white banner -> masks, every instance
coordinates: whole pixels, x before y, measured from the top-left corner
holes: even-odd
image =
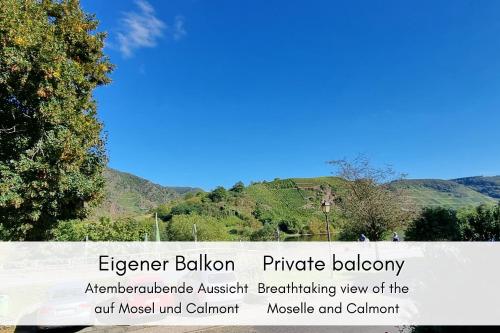
[[[318,242],[198,242],[118,242],[114,243],[92,242],[0,242],[0,325],[35,325],[39,326],[82,325],[404,325],[500,325],[499,243],[450,243],[372,242],[368,243]]]

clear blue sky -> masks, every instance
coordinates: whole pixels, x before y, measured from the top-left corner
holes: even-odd
[[[106,51],[116,65],[112,84],[98,90],[99,113],[109,137],[110,167],[133,173],[164,185],[190,185],[209,189],[219,185],[229,186],[238,181],[328,175],[331,171],[325,161],[365,153],[377,164],[389,163],[412,178],[450,178],[463,176],[500,174],[500,1],[387,1],[235,1],[231,0],[105,1],[83,0],[83,7],[101,20],[100,29],[110,32]]]

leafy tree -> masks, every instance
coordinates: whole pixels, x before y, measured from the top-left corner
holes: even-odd
[[[172,207],[170,214],[173,216],[174,215],[180,215],[197,214],[201,214],[202,212],[202,208],[200,204],[199,203],[187,202],[183,202],[179,204]]]
[[[91,241],[138,241],[143,240],[146,233],[151,234],[150,227],[135,220],[127,218],[114,221],[108,218],[102,218],[98,221],[63,221],[58,223],[57,227],[53,229],[53,239],[59,241],[81,241],[87,238]]]
[[[220,186],[208,194],[208,197],[211,201],[216,202],[220,202],[224,200],[227,196],[227,192],[225,188],[221,186]]]
[[[163,219],[161,220],[166,221],[170,219],[171,217],[171,205],[169,204],[161,204],[155,208],[151,210],[152,215],[157,214],[158,218]]]
[[[233,185],[233,186],[230,190],[231,192],[240,193],[244,191],[245,187],[243,182],[240,181]]]
[[[11,239],[41,240],[50,236],[48,231],[57,221],[85,217],[89,208],[103,197],[104,180],[102,174],[106,161],[104,141],[101,135],[102,126],[96,116],[96,103],[92,96],[93,89],[108,82],[112,66],[103,53],[104,33],[94,33],[98,23],[95,18],[81,10],[78,0],[53,0],[35,1],[1,0],[0,6],[0,219],[5,237]]]
[[[253,241],[275,241],[277,237],[277,232],[276,227],[274,224],[268,223],[261,228],[254,232],[250,235],[250,240]]]
[[[318,235],[324,233],[325,233],[325,220],[317,217],[313,217],[315,218],[308,219],[307,225],[304,226],[304,232],[309,234]],[[333,235],[333,225],[330,225],[331,234]],[[356,235],[352,236],[356,238]],[[337,224],[338,226],[338,221]]]
[[[344,228],[342,238],[351,240],[355,240],[362,233],[372,240],[382,240],[386,234],[402,227],[405,222],[411,220],[414,212],[413,206],[407,195],[401,190],[390,189],[390,182],[399,178],[392,168],[375,168],[371,166],[368,159],[362,155],[352,161],[340,160],[328,162],[338,168],[336,174],[346,180],[346,191],[337,202],[345,218]]]
[[[454,241],[460,239],[460,232],[459,223],[456,212],[453,210],[441,207],[434,208],[424,208],[419,216],[411,222],[405,234],[405,240],[412,241]]]
[[[303,223],[296,218],[289,218],[287,219],[281,220],[278,224],[279,228],[284,232],[293,234],[301,232],[304,227],[304,223]]]
[[[500,204],[493,208],[483,205],[479,205],[475,210],[464,215],[461,219],[461,240],[466,241],[481,241],[500,240]]]
[[[272,217],[270,211],[260,203],[256,203],[256,208],[252,211],[252,215],[263,224],[269,223],[272,221]]]
[[[194,241],[193,229],[193,225],[196,225],[197,235],[197,239],[200,241],[220,241],[228,239],[228,233],[227,233],[223,223],[212,217],[206,216],[202,216],[195,214],[189,215],[175,215],[167,227],[167,238],[172,241]]]

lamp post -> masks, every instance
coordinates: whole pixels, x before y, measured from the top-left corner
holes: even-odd
[[[326,229],[328,242],[330,242],[331,241],[330,228],[328,216],[329,211],[330,213],[331,204],[328,200],[324,199],[321,203],[321,208],[323,212],[325,215]]]

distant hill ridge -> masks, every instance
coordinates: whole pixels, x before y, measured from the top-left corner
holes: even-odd
[[[132,174],[109,168],[105,171],[106,187],[106,196],[102,205],[95,210],[94,217],[107,216],[122,216],[143,214],[161,204],[180,197],[185,194],[192,191],[199,191],[200,189],[189,187],[175,187],[163,186]]]
[[[94,216],[120,216],[144,214],[161,204],[181,198],[185,193],[202,191],[198,188],[188,187],[175,187],[163,186],[132,174],[112,169],[108,169],[105,174],[107,182],[107,194],[105,202],[95,211]],[[500,200],[500,176],[487,177],[483,176],[476,176],[449,180],[431,179],[412,179],[396,181],[390,184],[394,187],[405,188],[418,206],[440,206],[456,208],[481,204],[492,204]],[[336,177],[317,177],[315,178],[293,178],[254,183],[245,188],[248,200],[259,203],[270,209],[289,210],[302,210],[315,205],[320,199],[325,186],[329,187],[336,191],[342,191],[346,181]]]
[[[440,206],[452,208],[458,208],[466,206],[475,206],[481,204],[493,204],[498,201],[498,197],[490,196],[488,192],[500,191],[500,184],[496,184],[496,188],[487,189],[479,184],[475,186],[469,186],[467,181],[462,181],[467,178],[462,178],[451,180],[429,179],[412,179],[397,181],[391,185],[406,189],[415,202],[420,206]],[[471,178],[479,178],[477,177],[468,177]]]
[[[500,176],[492,176],[488,177],[482,176],[477,176],[473,177],[468,177],[455,179],[451,180],[471,188],[477,191],[493,198],[500,199]]]
[[[421,207],[434,206],[441,206],[455,209],[468,206],[476,206],[480,204],[494,204],[498,202],[500,198],[500,176],[487,177],[483,176],[477,176],[450,180],[432,179],[408,179],[396,181],[390,184],[394,188],[405,188],[416,204]],[[284,189],[296,186],[302,194],[304,190],[313,190],[319,186],[328,184],[331,185],[336,184],[331,188],[335,191],[341,191],[346,181],[335,177],[320,177],[316,178],[293,178],[275,181],[266,183],[271,187]]]

